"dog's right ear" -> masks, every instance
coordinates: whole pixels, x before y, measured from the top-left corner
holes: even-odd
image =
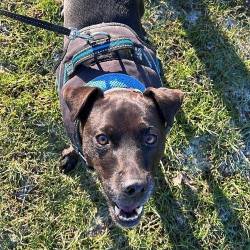
[[[171,127],[173,124],[175,115],[176,115],[182,104],[184,96],[184,94],[182,91],[175,89],[170,89],[162,87],[158,88],[148,87],[144,93],[144,96],[151,98],[154,102],[161,116],[165,122],[167,127]]]
[[[83,86],[77,86],[67,85],[63,88],[63,92],[62,94],[63,98],[67,105],[70,111],[71,119],[72,121],[76,120],[80,116],[83,118],[87,117],[95,101],[99,98],[103,97],[103,93],[101,89],[93,87]]]

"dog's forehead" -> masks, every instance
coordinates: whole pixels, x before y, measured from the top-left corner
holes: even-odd
[[[149,100],[143,96],[143,94],[132,91],[115,91],[109,93],[102,98],[96,102],[90,115],[90,120],[95,121],[91,124],[98,127],[109,126],[121,129],[125,127],[127,130],[131,129],[135,129],[139,126],[143,127],[147,126],[151,123],[158,122],[154,119],[155,115],[155,109],[153,103]]]
[[[106,93],[105,92],[104,98],[98,100],[94,106],[94,109],[104,110],[111,113],[114,111],[119,112],[124,114],[124,116],[131,114],[145,115],[144,114],[153,106],[151,101],[147,98],[145,98],[143,94],[139,92],[124,90],[118,90]],[[111,106],[108,108],[109,104]]]

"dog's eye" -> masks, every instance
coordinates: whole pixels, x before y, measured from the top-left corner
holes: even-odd
[[[96,137],[97,142],[101,145],[106,145],[110,142],[109,141],[108,137],[104,134],[101,134],[97,136]]]
[[[157,141],[157,136],[153,134],[147,134],[149,135],[145,135],[144,140],[147,145],[152,145],[156,143]]]

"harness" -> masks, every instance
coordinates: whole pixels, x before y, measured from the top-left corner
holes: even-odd
[[[155,50],[149,45],[142,41],[134,31],[124,24],[116,23],[104,23],[96,25],[90,26],[71,34],[71,36],[65,42],[65,52],[57,71],[57,87],[59,95],[64,86],[71,83],[71,79],[79,74],[77,69],[80,67],[90,68],[105,62],[111,62],[117,60],[121,60],[131,62],[135,64],[134,68],[139,66],[143,68],[145,75],[150,71],[158,81],[162,86],[162,81],[161,79],[162,73],[160,61],[156,56]],[[145,91],[145,83],[142,84],[141,80],[131,76],[127,73],[103,72],[103,75],[92,78],[88,83],[82,82],[86,86],[98,87],[104,92],[119,88],[126,88],[141,92]],[[80,122],[77,118],[74,124],[73,136],[71,136],[71,142],[74,148],[86,165],[88,165],[86,159],[82,150],[81,137],[79,130]],[[149,82],[153,80],[148,77],[147,81]]]
[[[142,65],[151,69],[159,76],[159,80],[161,81],[162,71],[160,62],[156,55],[155,50],[149,45],[142,41],[134,31],[126,25],[118,23],[104,23],[87,27],[79,31],[72,32],[65,44],[64,54],[60,66],[57,80],[58,90],[62,88],[74,74],[78,65],[83,65],[86,67],[105,61],[110,61],[116,59],[125,59],[134,61],[138,64]]]

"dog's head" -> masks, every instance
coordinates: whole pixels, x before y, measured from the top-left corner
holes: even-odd
[[[64,88],[63,93],[63,97],[70,111],[72,120],[79,119],[81,122],[81,135],[84,155],[87,159],[89,165],[93,167],[97,172],[102,184],[109,207],[110,213],[115,222],[124,227],[131,227],[136,225],[140,220],[143,210],[143,206],[148,200],[152,192],[154,184],[153,180],[154,172],[154,168],[159,162],[164,150],[165,138],[168,128],[172,126],[175,114],[179,109],[181,105],[183,97],[183,93],[178,90],[163,88],[148,88],[143,94],[130,90],[121,89],[112,91],[104,94],[100,89],[86,86],[74,87],[69,85]]]

